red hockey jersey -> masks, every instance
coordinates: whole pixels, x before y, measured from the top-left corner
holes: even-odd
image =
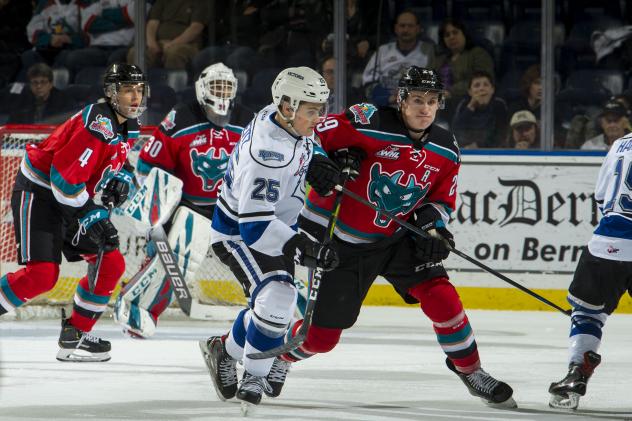
[[[83,207],[94,194],[103,188],[107,183],[125,164],[130,149],[139,136],[139,128],[137,120],[131,119],[119,125],[115,113],[107,103],[99,103],[89,105],[59,126],[41,144],[28,144],[25,156],[21,164],[21,171],[26,178],[39,185],[51,189],[56,200],[63,205],[78,208]]]
[[[455,207],[457,181],[460,164],[460,152],[455,138],[451,133],[436,125],[432,125],[423,143],[411,139],[397,111],[390,108],[378,109],[371,104],[358,104],[350,107],[342,114],[330,116],[316,127],[316,131],[327,154],[345,147],[356,147],[364,150],[367,155],[361,165],[359,177],[354,181],[349,181],[346,187],[379,207],[406,219],[422,205],[433,204],[441,213],[445,223],[449,221],[449,216]],[[335,230],[337,238],[353,243],[370,243],[392,235],[400,226],[350,197],[344,197]],[[323,198],[314,191],[310,191],[301,214],[308,219],[326,227],[333,203],[333,196]]]
[[[140,153],[137,168],[138,174],[145,177],[154,166],[170,172],[183,181],[183,198],[199,206],[215,205],[226,168],[230,154],[240,138],[242,128],[230,125],[223,128],[216,126],[209,121],[196,101],[184,104],[179,104],[170,111],[154,132]]]

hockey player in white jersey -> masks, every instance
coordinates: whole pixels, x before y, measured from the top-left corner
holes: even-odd
[[[622,295],[627,291],[632,291],[632,135],[627,135],[615,141],[609,151],[600,169],[595,191],[595,198],[600,207],[602,217],[577,265],[573,280],[570,286],[567,299],[572,307],[569,352],[569,369],[565,378],[550,385],[550,406],[556,408],[577,409],[580,397],[585,395],[588,381],[596,367],[600,364],[601,358],[597,352],[601,342],[602,330],[608,316],[615,310]]]
[[[251,360],[246,355],[280,346],[294,312],[297,292],[293,282],[294,262],[312,268],[333,269],[338,263],[337,252],[330,246],[321,244],[296,231],[296,222],[305,197],[305,180],[319,194],[328,195],[341,178],[337,165],[327,157],[314,139],[314,126],[325,116],[329,90],[323,78],[309,67],[287,68],[279,73],[272,86],[273,103],[262,109],[244,130],[241,138],[232,155],[212,221],[212,245],[214,253],[230,268],[242,285],[250,307],[240,312],[231,330],[224,336],[213,337],[199,343],[220,400],[236,397],[244,403],[258,405],[263,394],[274,397],[280,394],[289,365],[278,359]],[[238,388],[236,366],[237,361],[243,361],[245,372]]]

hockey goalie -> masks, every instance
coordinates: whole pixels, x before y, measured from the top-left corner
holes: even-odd
[[[167,114],[140,152],[137,168],[137,176],[143,185],[136,194],[127,209],[129,215],[149,227],[161,220],[169,243],[177,260],[185,281],[190,285],[196,272],[206,256],[210,243],[211,219],[229,157],[241,134],[241,128],[228,124],[236,95],[238,82],[231,69],[218,62],[206,68],[195,82],[196,100],[178,104]],[[159,316],[167,308],[173,297],[173,289],[151,242],[148,242],[146,261],[138,273],[123,287],[115,305],[114,318],[130,336],[145,338],[154,334]]]

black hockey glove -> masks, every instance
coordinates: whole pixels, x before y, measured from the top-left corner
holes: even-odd
[[[315,154],[310,163],[306,176],[306,180],[315,191],[321,196],[325,196],[329,195],[335,186],[340,183],[341,174],[340,173],[340,169],[331,159],[326,156],[318,154]]]
[[[359,175],[360,167],[362,160],[366,158],[366,152],[360,148],[354,147],[345,148],[334,151],[331,155],[334,162],[340,167],[342,172],[348,172],[348,179],[351,181],[355,180]]]
[[[107,210],[100,206],[95,206],[79,218],[79,228],[78,235],[87,235],[90,240],[97,244],[99,248],[104,247],[105,252],[111,251],[117,249],[119,245],[118,233],[116,229],[109,219],[109,215]]]
[[[450,249],[455,247],[453,236],[447,229],[444,224],[440,214],[433,206],[427,205],[415,212],[414,217],[414,224],[430,234],[433,238],[427,239],[418,235],[414,236],[416,247],[416,256],[424,261],[437,263],[447,258],[450,252]]]
[[[131,172],[125,169],[121,169],[118,173],[116,173],[103,189],[101,200],[104,205],[111,203],[113,207],[118,207],[124,203],[127,199],[130,191],[130,186],[132,185],[134,176]]]
[[[289,239],[283,248],[283,254],[294,260],[296,264],[311,268],[315,268],[319,267],[325,271],[329,271],[335,269],[339,263],[339,257],[334,247],[330,244],[321,244],[311,240],[304,234],[300,233]]]

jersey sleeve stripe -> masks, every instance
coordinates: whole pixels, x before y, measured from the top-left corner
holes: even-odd
[[[222,196],[220,196],[219,199],[219,205],[221,209],[225,212],[227,212],[234,216],[236,218],[240,217],[239,216],[237,212],[233,211]]]
[[[51,167],[51,185],[54,196],[60,203],[75,207],[80,207],[84,205],[89,198],[86,188],[84,183],[77,184],[73,184],[66,181],[52,165]]]
[[[27,177],[30,173],[30,175],[40,181],[46,184],[50,184],[50,180],[49,176],[44,173],[33,166],[29,159],[28,154],[26,154],[23,161],[24,166],[22,167],[28,172]]]
[[[58,172],[54,166],[51,166],[51,183],[62,193],[66,196],[71,197],[76,197],[84,191],[86,187],[84,183],[74,184],[69,182],[64,179],[62,175]]]

